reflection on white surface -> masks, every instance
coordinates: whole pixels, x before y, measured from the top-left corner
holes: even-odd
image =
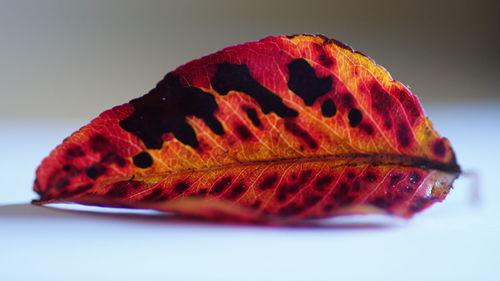
[[[450,139],[462,167],[480,174],[482,199],[478,206],[469,205],[471,182],[468,178],[459,178],[448,198],[407,222],[391,220],[334,221],[334,227],[296,227],[292,228],[214,224],[180,219],[148,211],[124,214],[120,212],[99,212],[84,210],[66,210],[32,206],[27,203],[35,196],[31,191],[35,168],[43,157],[65,137],[82,125],[86,121],[70,123],[31,121],[0,124],[2,135],[0,146],[2,156],[0,186],[0,280],[145,280],[149,278],[164,280],[405,280],[498,280],[500,273],[498,262],[500,227],[498,199],[500,195],[498,162],[500,158],[499,104],[450,104],[426,106],[438,132]]]

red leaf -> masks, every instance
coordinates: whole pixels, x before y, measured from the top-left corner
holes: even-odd
[[[284,218],[321,218],[339,214],[380,212],[408,217],[436,202],[444,199],[460,170],[449,142],[433,130],[431,123],[425,116],[416,96],[370,59],[338,41],[320,36],[300,35],[291,37],[279,36],[234,46],[186,64],[171,72],[152,90],[144,96],[107,111],[68,138],[45,159],[38,169],[34,190],[41,196],[37,204],[52,202],[74,202],[107,206],[123,206],[137,208],[150,208],[215,219],[229,218],[243,221],[260,222]]]

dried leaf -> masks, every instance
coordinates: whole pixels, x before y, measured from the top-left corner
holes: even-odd
[[[207,218],[260,222],[283,218],[293,219],[320,218],[342,214],[382,212],[407,217],[445,198],[460,170],[449,142],[433,129],[416,96],[368,57],[335,40],[320,36],[299,35],[272,37],[227,48],[213,54],[188,63],[171,72],[148,94],[107,111],[68,138],[47,157],[38,168],[34,189],[41,196],[35,203],[72,202],[96,205],[154,209]]]

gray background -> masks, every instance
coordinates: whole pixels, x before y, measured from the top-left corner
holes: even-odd
[[[305,33],[321,33],[342,41],[367,54],[389,70],[394,78],[410,86],[425,105],[431,103],[499,99],[500,13],[499,1],[489,0],[463,1],[396,1],[390,0],[368,1],[297,0],[279,1],[259,0],[243,1],[0,1],[0,92],[2,100],[0,107],[0,121],[41,118],[89,120],[104,110],[146,93],[168,72],[181,64],[233,44],[256,40],[269,35]]]

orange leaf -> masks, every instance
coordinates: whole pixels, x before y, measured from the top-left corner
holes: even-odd
[[[41,197],[35,203],[66,202],[139,208],[150,208],[187,215],[217,219],[229,218],[244,221],[261,222],[283,218],[321,218],[340,214],[381,212],[407,217],[445,198],[460,170],[449,142],[434,130],[430,121],[424,114],[416,96],[368,57],[335,40],[320,36],[298,35],[273,37],[231,47],[186,64],[171,72],[148,94],[105,112],[68,138],[45,159],[38,169],[34,189]]]

